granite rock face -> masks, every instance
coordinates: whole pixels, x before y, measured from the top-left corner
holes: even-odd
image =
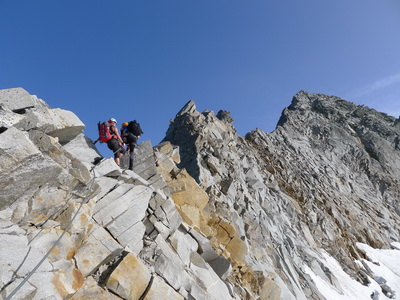
[[[142,142],[136,150],[134,171],[126,170],[127,156],[119,168],[112,158],[102,158],[93,143],[82,132],[84,125],[72,112],[50,108],[46,103],[22,89],[0,90],[0,298],[7,299],[335,299],[326,292],[328,286],[345,297],[352,294],[337,273],[338,268],[363,292],[359,299],[386,299],[394,296],[398,290],[394,282],[377,274],[378,259],[368,254],[375,248],[384,248],[388,251],[398,251],[400,226],[399,195],[400,162],[399,141],[400,129],[399,120],[365,107],[359,106],[335,97],[299,92],[284,111],[275,131],[268,134],[257,129],[243,137],[238,136],[229,112],[221,110],[216,116],[213,111],[197,112],[194,101],[189,101],[178,113],[171,123],[163,142],[153,147],[149,141]]]
[[[229,277],[247,290],[240,297],[295,299],[324,299],[316,285],[304,270],[305,265],[324,278],[333,277],[320,258],[322,248],[339,262],[344,271],[353,278],[365,284],[375,277],[357,262],[366,255],[358,250],[357,243],[364,243],[376,248],[392,248],[391,243],[399,241],[400,228],[399,207],[400,194],[399,181],[400,175],[399,120],[371,109],[348,102],[339,98],[301,91],[294,97],[291,105],[284,110],[275,131],[268,134],[258,129],[249,133],[243,138],[237,135],[228,112],[222,111],[216,115],[211,111],[197,112],[194,101],[189,101],[171,123],[165,139],[179,147],[181,156],[178,166],[186,169],[208,195],[209,200],[203,210],[204,220],[199,229],[210,238],[213,246],[231,263],[233,270]]]

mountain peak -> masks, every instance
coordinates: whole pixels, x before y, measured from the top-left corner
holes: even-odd
[[[196,105],[194,101],[193,100],[189,100],[177,114],[177,116],[183,115],[189,113],[187,114],[191,114],[195,112],[196,110]]]

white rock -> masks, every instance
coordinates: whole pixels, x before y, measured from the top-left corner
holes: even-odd
[[[71,154],[74,157],[84,163],[89,170],[93,167],[93,163],[96,158],[101,158],[101,155],[91,140],[82,133],[81,133],[72,140],[63,146],[65,150]]]
[[[179,290],[182,286],[184,287],[191,281],[189,275],[185,272],[183,263],[179,257],[169,245],[165,241],[159,234],[155,240],[160,250],[158,251],[158,255],[156,259],[155,266],[155,270],[157,274],[165,279],[175,290]]]
[[[198,253],[192,252],[190,256],[190,268],[194,273],[201,281],[207,291],[217,299],[231,299],[228,288],[226,286],[218,276],[213,270],[203,259]]]
[[[170,243],[181,259],[186,266],[189,266],[190,260],[190,256],[191,252],[196,252],[198,248],[198,244],[190,235],[185,232],[183,232],[180,230],[176,230],[169,239]]]
[[[95,180],[99,187],[99,192],[96,196],[97,200],[98,198],[97,202],[102,198],[108,193],[113,190],[116,186],[122,184],[122,183],[115,179],[110,177],[105,177],[101,176],[103,177],[96,177]],[[96,212],[100,209],[95,209],[95,213]]]
[[[106,225],[112,222],[113,223],[112,227],[115,234],[119,235],[128,228],[144,218],[148,203],[153,192],[153,190],[144,186],[134,186],[121,196],[110,201],[99,210],[93,217],[101,224]],[[101,204],[106,201],[104,197],[98,202]]]
[[[47,132],[50,135],[58,138],[61,144],[64,144],[74,139],[78,135],[82,133],[85,126],[79,118],[75,114],[70,111],[65,110],[56,108],[50,111],[52,118],[53,123],[57,124],[57,126],[54,130]]]
[[[153,280],[151,284],[150,288],[144,298],[144,300],[157,300],[161,299],[176,300],[184,300],[183,296],[179,294],[160,277],[156,275],[154,276],[153,274]]]
[[[22,115],[15,113],[12,112],[8,110],[4,110],[4,108],[2,109],[0,109],[0,128],[4,128],[2,129],[8,128],[19,122],[24,118]]]
[[[28,240],[26,236],[20,236],[4,234],[0,234],[0,243],[1,247],[0,256],[0,261],[8,264],[12,269],[15,273],[17,271],[18,276],[24,276],[34,269],[36,265],[40,262],[44,255],[39,251],[35,248],[30,247],[28,244]],[[48,272],[52,270],[52,266],[48,260],[46,259],[41,265],[38,271],[41,272]]]
[[[99,185],[103,187],[100,196],[104,194],[104,196],[97,200],[97,202],[93,212],[94,215],[109,205],[111,205],[116,200],[120,198],[135,186],[132,184],[126,184],[122,182],[119,182],[114,179],[109,180],[102,178],[96,179]]]
[[[101,265],[106,264],[113,259],[113,258],[121,253],[123,249],[104,228],[98,226],[98,227],[93,230],[88,237],[77,251],[74,257],[77,263],[78,268],[83,274],[86,277],[96,271]]]
[[[37,287],[34,286],[28,282],[27,282],[23,285],[17,290],[16,290],[18,286],[22,283],[23,279],[19,278],[16,278],[15,280],[2,291],[1,296],[5,299],[13,293],[14,296],[11,298],[18,300],[33,299],[37,293]],[[54,299],[59,299],[55,297],[54,297]]]
[[[96,177],[107,176],[113,176],[121,174],[121,170],[115,162],[113,158],[109,158],[101,161],[101,163],[96,166],[94,170],[96,175]]]
[[[0,90],[0,106],[1,106],[8,109],[12,111],[25,109],[26,108],[30,108],[34,107],[36,103],[35,102],[33,98],[27,91],[22,88],[13,88],[9,89],[6,89]]]

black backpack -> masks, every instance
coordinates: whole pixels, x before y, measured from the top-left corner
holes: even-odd
[[[142,129],[141,128],[139,123],[135,120],[130,122],[129,123],[127,127],[128,132],[131,132],[133,135],[138,136],[142,135],[143,133]]]

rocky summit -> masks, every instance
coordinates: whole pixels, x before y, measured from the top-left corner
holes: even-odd
[[[284,110],[275,130],[269,134],[257,129],[242,137],[238,135],[229,112],[197,111],[195,101],[188,101],[171,122],[163,142],[153,147],[149,141],[142,142],[135,150],[134,171],[127,170],[128,157],[124,157],[119,168],[112,158],[102,158],[93,142],[83,134],[85,126],[73,112],[49,106],[42,100],[21,88],[0,90],[0,298],[6,299],[254,299],[398,299],[400,293],[400,120],[364,106],[360,106],[336,97],[299,91]]]

